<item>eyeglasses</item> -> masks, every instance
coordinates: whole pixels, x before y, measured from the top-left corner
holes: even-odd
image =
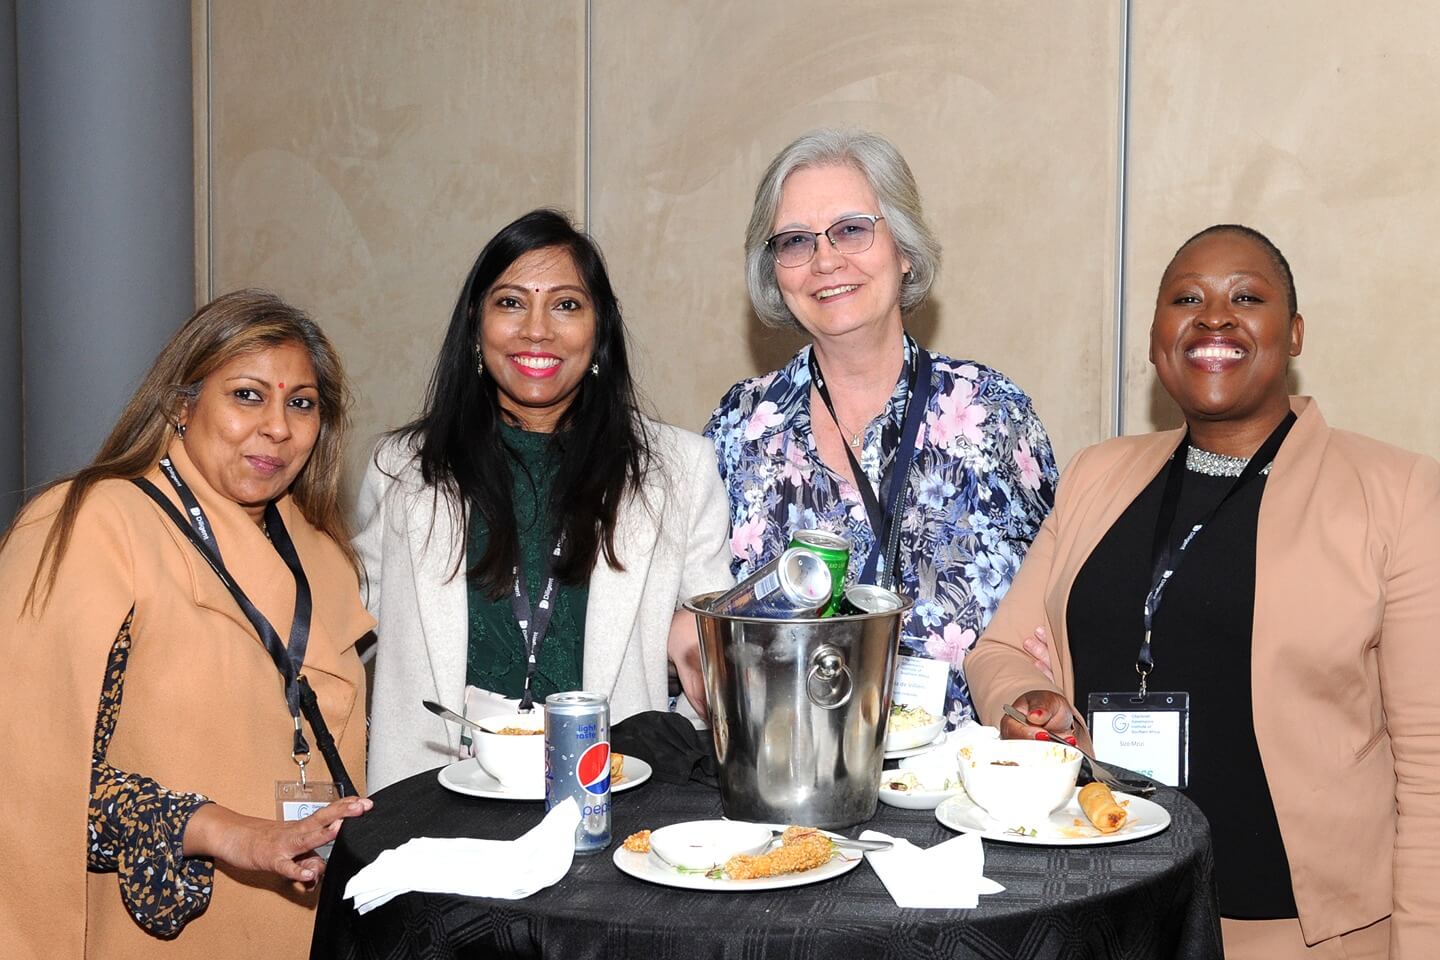
[[[784,267],[797,267],[810,262],[816,254],[819,237],[825,236],[839,253],[847,255],[862,253],[873,245],[875,233],[875,224],[885,217],[878,215],[854,215],[835,222],[823,232],[817,232],[795,230],[778,233],[767,240],[766,244],[778,265]]]

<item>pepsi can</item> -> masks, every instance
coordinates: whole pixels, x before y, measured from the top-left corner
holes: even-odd
[[[609,713],[607,697],[599,694],[576,691],[552,694],[545,699],[546,811],[573,796],[582,814],[574,836],[576,853],[594,853],[604,850],[611,842]]]

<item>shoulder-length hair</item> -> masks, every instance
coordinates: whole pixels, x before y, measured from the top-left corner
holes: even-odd
[[[500,429],[502,414],[493,377],[478,373],[475,360],[486,300],[495,283],[518,258],[535,250],[556,249],[568,252],[595,308],[595,338],[592,359],[599,372],[585,375],[571,403],[558,420],[552,442],[557,470],[551,490],[550,510],[567,537],[555,574],[565,583],[585,582],[601,551],[610,567],[623,569],[613,543],[619,506],[628,492],[638,491],[651,454],[649,437],[637,410],[636,393],[629,366],[621,311],[597,245],[558,211],[542,209],[529,212],[501,229],[481,250],[462,288],[440,350],[420,417],[394,432],[415,449],[424,482],[445,499],[454,518],[480,517],[486,531],[485,551],[467,575],[497,599],[510,589],[512,568],[519,553],[519,536],[514,515],[512,462]],[[464,563],[465,552],[462,538],[456,570]]]
[[[287,491],[308,522],[329,536],[359,569],[350,541],[348,523],[340,504],[341,460],[351,395],[338,354],[318,325],[307,315],[266,290],[244,289],[220,296],[198,309],[164,346],[91,463],[75,473],[46,486],[70,483],[44,545],[24,606],[28,608],[52,589],[85,497],[96,484],[105,479],[142,477],[163,458],[182,410],[198,398],[205,378],[237,357],[292,343],[305,350],[316,373],[321,426],[311,456]],[[23,511],[10,529],[30,520]]]
[[[746,234],[746,280],[752,304],[759,318],[770,327],[801,329],[798,322],[784,302],[777,283],[774,258],[765,243],[772,234],[785,180],[797,169],[847,165],[862,174],[873,191],[889,230],[902,255],[911,262],[911,271],[900,291],[901,316],[908,316],[926,301],[940,266],[941,245],[925,221],[916,181],[902,154],[886,139],[874,133],[823,127],[803,135],[782,149],[770,164],[758,185]]]

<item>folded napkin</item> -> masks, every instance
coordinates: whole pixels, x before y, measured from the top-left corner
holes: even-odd
[[[979,835],[963,834],[927,849],[916,847],[907,840],[894,838],[875,830],[866,830],[859,839],[892,841],[894,846],[887,850],[866,852],[865,856],[899,907],[906,908],[926,908],[949,909],[978,907],[978,895],[1003,892],[1004,887],[983,876],[984,853]]]
[[[556,883],[568,872],[574,857],[575,832],[580,820],[579,807],[571,797],[548,812],[539,824],[513,842],[463,838],[415,838],[397,848],[383,851],[372,863],[358,871],[347,884],[342,898],[354,900],[355,909],[362,915],[398,896],[411,891],[518,900]]]

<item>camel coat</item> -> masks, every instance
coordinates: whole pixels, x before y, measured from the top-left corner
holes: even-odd
[[[1263,494],[1258,521],[1251,678],[1255,732],[1289,862],[1303,936],[1310,945],[1391,916],[1391,958],[1432,958],[1440,947],[1440,559],[1440,465],[1433,459],[1327,426],[1312,398],[1291,400],[1298,419],[1278,454]],[[1106,441],[1080,452],[1061,478],[1054,510],[1041,529],[1013,585],[964,667],[983,720],[998,724],[1001,706],[1028,690],[1047,688],[1073,698],[1073,671],[1066,631],[1066,610],[1072,583],[1096,544],[1166,462],[1182,436],[1180,430]],[[1038,624],[1049,631],[1056,684],[1045,683],[1020,645]]]
[[[379,445],[363,483],[359,503],[361,533],[354,540],[368,577],[368,607],[379,619],[372,711],[369,777],[374,790],[455,759],[459,746],[458,730],[423,709],[422,698],[459,708],[465,688],[468,627],[468,595],[464,574],[456,575],[457,561],[463,564],[465,522],[452,517],[443,497],[424,484],[409,444],[391,439]],[[731,587],[728,511],[711,444],[697,434],[647,420],[654,460],[640,493],[620,505],[614,546],[625,569],[612,569],[601,554],[590,575],[581,679],[585,690],[608,695],[612,723],[640,711],[668,709],[667,636],[677,605],[695,594]]]
[[[124,910],[114,873],[86,873],[87,813],[93,739],[103,675],[115,636],[132,604],[135,611],[122,703],[107,759],[115,768],[147,776],[172,790],[196,792],[245,815],[274,818],[276,782],[297,776],[290,754],[293,730],[277,669],[244,614],[188,540],[144,493],[126,480],[97,483],[83,503],[52,594],[38,614],[20,609],[65,487],[53,488],[29,506],[0,558],[0,662],[5,663],[0,707],[0,762],[6,788],[0,794],[0,864],[0,955],[8,960],[155,957],[232,958],[305,956],[309,947],[315,894],[298,895],[279,877],[237,874],[217,866],[210,905],[169,942],[146,933]],[[356,574],[335,543],[308,524],[287,496],[278,505],[311,583],[314,610],[304,669],[353,780],[363,789],[365,734],[363,669],[353,647],[374,623],[361,605]],[[241,508],[206,486],[177,441],[169,454],[206,511],[233,577],[287,641],[294,604],[294,578],[258,527]],[[157,488],[177,499],[157,468],[148,475]],[[318,752],[311,770],[328,779]]]

